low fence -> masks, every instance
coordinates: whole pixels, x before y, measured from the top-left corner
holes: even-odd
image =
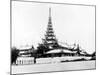
[[[33,58],[35,57],[18,57],[16,61],[16,65],[25,65],[30,64],[34,64],[35,59]]]
[[[36,58],[36,59],[33,57],[18,57],[16,61],[16,65],[23,65],[36,64],[40,64],[53,63],[59,63],[63,61],[70,61],[80,59],[78,60],[83,59],[87,60],[91,59],[91,57],[79,56],[81,57],[77,56],[72,57],[74,56],[65,56],[63,57],[56,57],[42,58]]]

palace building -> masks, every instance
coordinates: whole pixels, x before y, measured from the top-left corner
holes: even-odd
[[[52,63],[66,61],[80,60],[83,59],[81,60],[85,59],[86,60],[91,59],[91,55],[90,57],[86,52],[81,49],[80,48],[79,43],[78,45],[74,44],[73,47],[68,47],[67,45],[65,46],[61,45],[57,39],[55,34],[54,33],[52,21],[51,12],[51,8],[49,8],[49,17],[48,21],[47,30],[45,34],[45,38],[41,40],[44,41],[40,44],[39,45],[37,48],[37,50],[33,50],[35,49],[33,47],[29,49],[26,49],[20,50],[19,55],[20,56],[17,60],[16,63],[19,64],[27,64],[42,63]]]
[[[41,56],[36,56],[40,58],[43,57],[41,58],[46,57],[56,57],[59,56],[57,57],[61,56],[59,57],[64,56],[82,56],[86,55],[86,52],[85,52],[81,50],[80,49],[79,45],[74,44],[72,49],[70,46],[69,48],[66,44],[66,47],[58,43],[60,42],[58,41],[55,34],[54,33],[53,26],[51,25],[53,25],[52,21],[51,12],[51,8],[49,8],[49,17],[48,21],[47,30],[45,36],[45,38],[41,40],[43,40],[43,43],[40,45],[44,47],[41,47],[40,51],[44,51],[40,53],[42,54],[38,54]]]

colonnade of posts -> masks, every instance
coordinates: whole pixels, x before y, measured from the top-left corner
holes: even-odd
[[[25,59],[21,58],[23,59],[17,59],[15,63],[17,65],[24,65],[35,64],[36,63],[36,59],[33,57],[32,56],[30,60],[30,57],[29,57]],[[19,56],[19,58],[20,58],[20,57]]]
[[[43,63],[45,59],[50,59],[48,58],[55,60],[54,57],[56,58],[60,58],[58,59],[62,58],[62,56],[65,58],[69,57],[70,56],[71,57],[76,56],[77,58],[78,54],[68,54],[66,55],[62,54],[64,55],[58,56],[58,54],[54,54],[52,55],[48,57],[49,56],[41,58],[29,57],[24,57],[24,59],[20,57],[18,57],[15,64],[18,65],[26,65],[39,63],[38,59],[41,59]],[[49,61],[47,60],[46,60],[45,63]],[[21,58],[21,59],[20,60],[20,58]],[[66,59],[66,60],[67,60],[68,59]],[[40,62],[41,62],[41,61],[40,60]],[[52,61],[51,60],[51,62],[52,62]]]

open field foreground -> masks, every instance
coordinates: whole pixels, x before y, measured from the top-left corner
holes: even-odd
[[[58,63],[46,64],[40,64],[26,65],[21,65],[15,66],[17,65],[12,65],[12,72],[11,70],[12,74],[26,73],[31,73],[44,72],[58,71],[63,71],[67,70],[65,71],[72,70],[76,70],[89,69],[95,69],[95,62],[96,64],[95,60],[90,60],[92,61],[83,61],[69,62]]]

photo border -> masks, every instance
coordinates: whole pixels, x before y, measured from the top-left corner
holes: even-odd
[[[19,0],[10,0],[10,75],[13,75],[12,72],[11,57],[11,53],[12,41],[12,1],[24,2],[28,2],[39,3],[43,3],[54,4],[67,5],[72,5],[85,6],[94,7],[95,9],[95,15],[94,13],[95,17],[95,53],[96,51],[96,5],[80,4],[67,3],[63,3],[59,2],[61,3],[54,2],[50,2],[38,1],[33,1]],[[79,71],[92,70],[96,70],[96,59],[95,62],[95,68],[93,69],[88,69],[74,70],[68,70],[58,71],[54,71],[42,72],[38,72],[24,73],[17,73],[17,75],[24,74],[34,74],[47,73],[61,72],[68,72],[75,71]]]

